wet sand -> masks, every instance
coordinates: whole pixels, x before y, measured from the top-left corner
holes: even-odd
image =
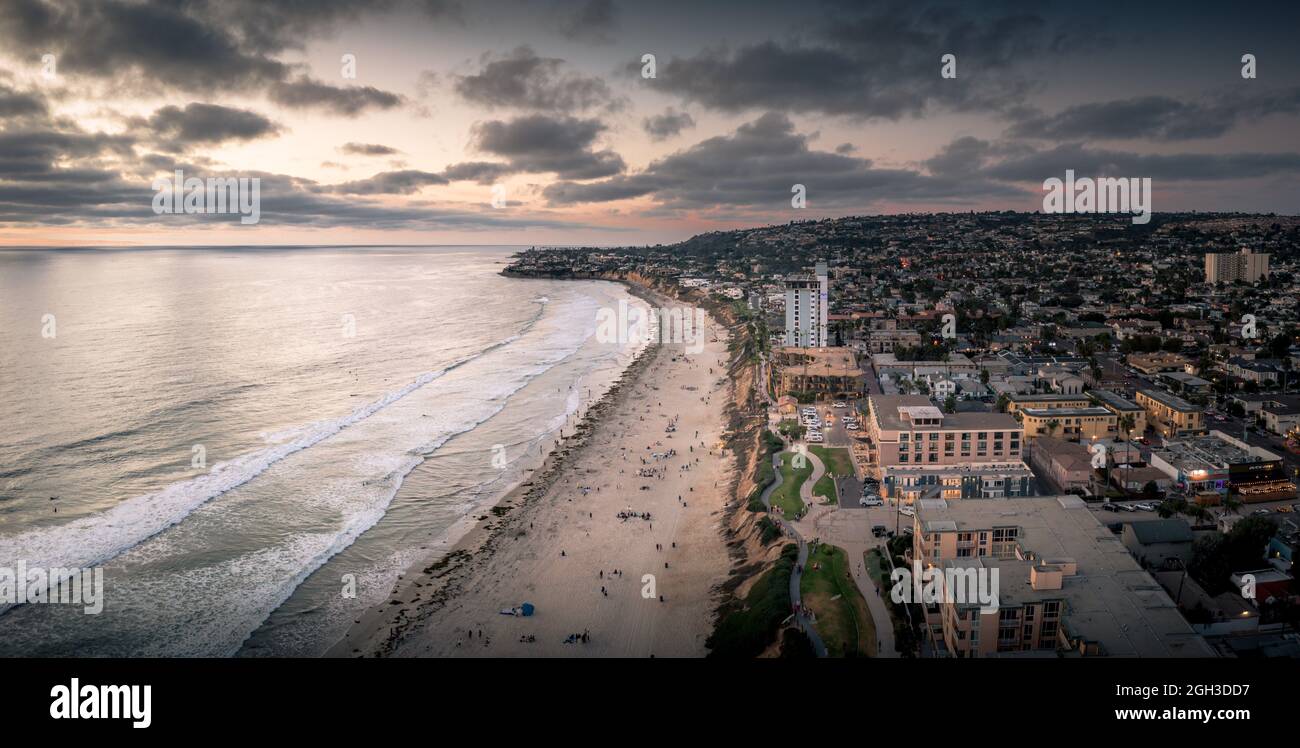
[[[717,601],[717,589],[731,565],[720,527],[734,460],[721,444],[730,387],[726,331],[709,318],[702,352],[676,342],[649,347],[618,383],[561,442],[536,472],[507,496],[443,558],[427,560],[405,573],[387,603],[367,613],[329,653],[333,656],[703,656]],[[526,602],[536,606],[533,616],[500,614]],[[674,303],[651,297],[653,305]]]

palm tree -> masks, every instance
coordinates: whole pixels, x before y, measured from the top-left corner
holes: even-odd
[[[1046,427],[1048,431],[1049,435],[1054,435],[1055,432],[1060,426],[1059,420],[1054,419],[1047,421]]]

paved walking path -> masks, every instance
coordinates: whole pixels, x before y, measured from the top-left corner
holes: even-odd
[[[776,521],[785,535],[792,537],[798,545],[798,557],[790,578],[790,600],[798,611],[795,615],[797,625],[809,637],[817,657],[827,657],[827,651],[824,643],[813,624],[805,615],[802,608],[800,586],[802,575],[802,570],[806,564],[809,551],[807,543],[784,516],[771,512],[770,496],[783,482],[782,471],[782,452],[772,455],[775,472],[775,481],[761,493],[761,501],[768,510],[768,516]],[[807,480],[801,488],[801,496],[806,486]],[[811,453],[808,457],[815,459]]]

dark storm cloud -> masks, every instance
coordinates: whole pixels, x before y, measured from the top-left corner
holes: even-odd
[[[263,3],[250,0],[167,2],[9,0],[0,16],[0,43],[18,54],[35,58],[47,53],[55,54],[59,74],[107,79],[142,85],[151,84],[204,94],[269,90],[274,100],[289,107],[319,107],[351,117],[365,108],[389,108],[401,102],[395,94],[368,87],[336,87],[303,77],[291,79],[292,68],[272,56],[289,48],[300,48],[310,35],[368,9],[392,4],[339,0],[305,3]]]
[[[31,115],[43,115],[47,113],[47,107],[43,98],[35,93],[27,92],[21,92],[0,83],[0,118],[24,117]]]
[[[618,109],[623,103],[614,96],[604,79],[563,71],[564,60],[557,58],[542,58],[527,46],[520,46],[504,57],[495,58],[485,57],[480,73],[455,77],[453,88],[466,101],[491,108],[508,107],[555,112],[574,112],[599,107]]]
[[[279,134],[280,127],[264,116],[253,111],[196,102],[186,105],[183,109],[176,106],[167,106],[157,110],[147,119],[148,126],[159,136],[181,148],[202,144],[215,144],[230,140],[245,141]]]
[[[663,140],[678,135],[684,130],[695,126],[694,120],[687,112],[679,112],[669,107],[663,114],[649,116],[644,119],[642,125],[645,132],[654,140]]]
[[[1178,140],[1219,137],[1240,123],[1275,114],[1295,114],[1300,111],[1300,87],[1286,90],[1244,94],[1233,92],[1194,102],[1163,96],[1150,96],[1075,105],[1051,115],[1031,111],[1008,129],[1008,134],[1014,137],[1062,140],[1086,138],[1095,139],[1133,139]]]
[[[399,154],[400,150],[380,144],[370,144],[364,143],[350,142],[343,145],[339,151],[349,155],[372,156],[385,156]]]
[[[328,191],[341,194],[410,194],[418,191],[425,186],[446,184],[449,180],[440,174],[416,170],[385,171],[367,179],[352,181],[329,187]]]
[[[971,16],[961,9],[917,9],[896,5],[855,14],[850,11],[821,25],[809,38],[792,41],[769,40],[727,48],[708,48],[693,55],[660,61],[655,78],[644,81],[647,86],[720,111],[737,112],[757,109],[838,114],[861,118],[897,119],[906,116],[920,116],[935,107],[959,111],[1003,111],[1021,103],[1033,86],[1017,69],[1043,54],[1053,43],[1051,24],[1034,14],[1012,13],[985,18]],[[940,56],[949,52],[957,56],[957,79],[940,78]],[[627,66],[639,76],[640,60]],[[996,75],[974,75],[974,71],[996,71]]]
[[[1074,170],[1078,176],[1148,177],[1156,180],[1181,181],[1217,181],[1300,173],[1300,153],[1201,153],[1149,154],[1092,148],[1079,142],[1007,157],[976,172],[981,176],[997,180],[1039,182],[1050,177],[1062,178],[1067,169]]]
[[[282,78],[288,72],[285,64],[245,49],[230,32],[186,12],[181,6],[161,3],[134,3],[103,0],[88,2],[45,2],[41,0],[9,0],[5,12],[0,13],[0,37],[11,50],[36,57],[48,52],[56,55],[59,73],[106,78],[137,77],[188,90],[242,90]]]
[[[924,163],[932,175],[975,180],[994,180],[1005,183],[1039,183],[1050,177],[1063,178],[1066,170],[1073,170],[1077,176],[1146,177],[1161,181],[1220,181],[1300,173],[1300,154],[1288,152],[1268,153],[1194,153],[1150,154],[1094,148],[1080,142],[1062,144],[1044,149],[1013,141],[987,141],[972,137],[962,137],[951,142]]]
[[[561,22],[561,33],[568,39],[590,43],[610,43],[611,35],[617,24],[618,9],[612,0],[588,0],[580,6],[572,10]]]
[[[504,157],[515,171],[534,173],[555,173],[562,179],[577,180],[601,178],[621,173],[625,168],[625,163],[619,155],[609,150],[593,150],[596,139],[607,127],[598,120],[563,116],[553,117],[538,114],[519,117],[506,121],[496,120],[478,123],[472,129],[473,146],[480,151]]]
[[[556,182],[542,192],[552,204],[593,203],[648,195],[665,207],[680,209],[706,209],[714,207],[766,207],[776,209],[789,206],[793,184],[805,185],[809,207],[861,207],[880,200],[920,200],[941,201],[1024,194],[1021,188],[979,180],[937,178],[906,169],[875,168],[870,160],[809,149],[808,136],[795,132],[793,123],[782,113],[767,113],[727,135],[710,138],[650,164],[644,171],[592,183]]]
[[[519,171],[509,164],[477,161],[459,163],[448,166],[443,172],[443,176],[450,181],[472,181],[482,184],[489,184],[503,177]]]
[[[376,109],[390,109],[402,103],[402,97],[370,86],[358,86],[340,87],[329,85],[308,77],[301,77],[295,80],[275,83],[270,88],[270,99],[284,106],[299,109],[323,109],[343,116],[354,117],[367,110]]]

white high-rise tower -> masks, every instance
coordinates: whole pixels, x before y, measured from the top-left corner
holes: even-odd
[[[814,276],[800,275],[787,276],[785,283],[785,345],[797,347],[826,347],[828,343],[827,318],[829,288],[828,269],[826,263],[816,263]]]

